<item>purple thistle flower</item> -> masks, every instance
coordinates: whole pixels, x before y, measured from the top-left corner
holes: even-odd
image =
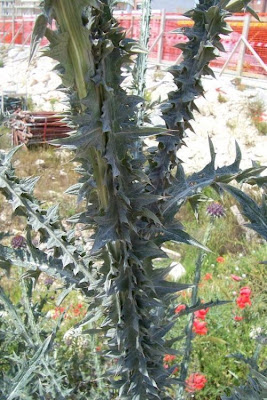
[[[210,215],[212,217],[216,217],[218,218],[223,217],[225,216],[225,212],[224,208],[220,203],[214,202],[208,206],[206,211],[208,215]]]
[[[12,238],[11,243],[11,245],[14,249],[25,248],[27,243],[26,244],[26,240],[23,236],[19,235],[16,235],[16,236]]]
[[[45,278],[44,283],[46,286],[49,286],[53,284],[54,280],[54,279],[48,276],[48,277]]]

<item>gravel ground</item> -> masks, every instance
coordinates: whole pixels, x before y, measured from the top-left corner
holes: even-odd
[[[217,162],[220,166],[233,160],[235,156],[235,139],[239,143],[243,157],[241,167],[246,168],[251,166],[251,161],[254,160],[267,165],[267,135],[260,134],[253,122],[253,114],[250,110],[250,103],[262,104],[263,108],[262,118],[266,118],[267,124],[267,84],[259,80],[257,85],[257,81],[245,79],[240,86],[233,76],[225,75],[216,79],[203,79],[203,84],[205,91],[205,98],[199,98],[196,102],[200,112],[194,114],[196,120],[191,123],[196,133],[189,132],[185,140],[187,145],[180,150],[179,157],[183,160],[186,171],[191,172],[203,167],[209,160],[208,137],[212,138],[217,154]],[[0,92],[8,93],[13,92],[31,97],[32,102],[36,110],[50,110],[61,111],[67,108],[65,95],[57,89],[61,79],[52,70],[56,63],[46,57],[39,57],[35,59],[32,65],[28,67],[28,59],[29,49],[17,47],[9,50],[4,58],[4,66],[1,70],[0,77]],[[167,93],[175,88],[171,74],[162,70],[156,72],[154,67],[149,66],[147,76],[147,89],[152,102],[167,99]],[[158,110],[152,114],[152,123],[161,124],[163,123]],[[127,77],[124,83],[126,87],[130,85],[130,77]]]

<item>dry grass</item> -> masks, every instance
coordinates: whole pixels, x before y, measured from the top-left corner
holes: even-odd
[[[39,176],[40,178],[36,185],[34,193],[38,200],[42,201],[45,208],[53,204],[59,204],[60,215],[66,219],[78,211],[75,197],[65,194],[65,190],[76,182],[78,178],[78,174],[74,170],[76,163],[72,163],[73,153],[58,149],[51,146],[40,146],[29,148],[21,148],[16,154],[13,162],[17,176],[21,177],[34,176]],[[23,232],[24,226],[24,219],[21,217],[13,217],[11,207],[2,195],[0,197],[0,227],[2,231],[13,234],[17,232]],[[7,138],[5,137],[1,139],[7,142]]]

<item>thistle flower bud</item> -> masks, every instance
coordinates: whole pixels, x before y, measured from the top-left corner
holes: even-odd
[[[220,203],[214,202],[207,207],[206,213],[212,217],[220,218],[225,216],[225,212],[224,208]]]
[[[54,279],[48,276],[48,277],[45,278],[44,283],[46,286],[51,286],[53,284],[54,280]]]
[[[17,235],[13,237],[11,241],[11,245],[14,249],[25,248],[26,246],[26,240],[23,236],[19,235]]]

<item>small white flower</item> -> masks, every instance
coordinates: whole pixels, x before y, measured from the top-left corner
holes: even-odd
[[[71,328],[67,331],[65,333],[63,337],[63,339],[66,345],[71,345],[71,344],[74,339],[79,339],[82,333],[82,328],[80,327],[76,329],[72,328]]]
[[[0,311],[0,318],[6,318],[8,315],[9,314],[5,311]]]
[[[55,313],[55,311],[53,310],[49,310],[46,315],[46,318],[49,319],[53,318],[53,317]]]
[[[239,257],[243,257],[243,253],[239,253]]]
[[[262,333],[263,329],[260,327],[256,327],[252,329],[249,335],[251,337],[249,338],[255,339]]]
[[[211,264],[211,267],[215,267],[215,264]]]
[[[239,267],[235,267],[235,270],[238,271],[239,271]]]
[[[246,278],[246,274],[242,274],[242,277],[245,278]]]
[[[238,292],[234,291],[231,293],[235,296],[238,294],[236,293]]]

